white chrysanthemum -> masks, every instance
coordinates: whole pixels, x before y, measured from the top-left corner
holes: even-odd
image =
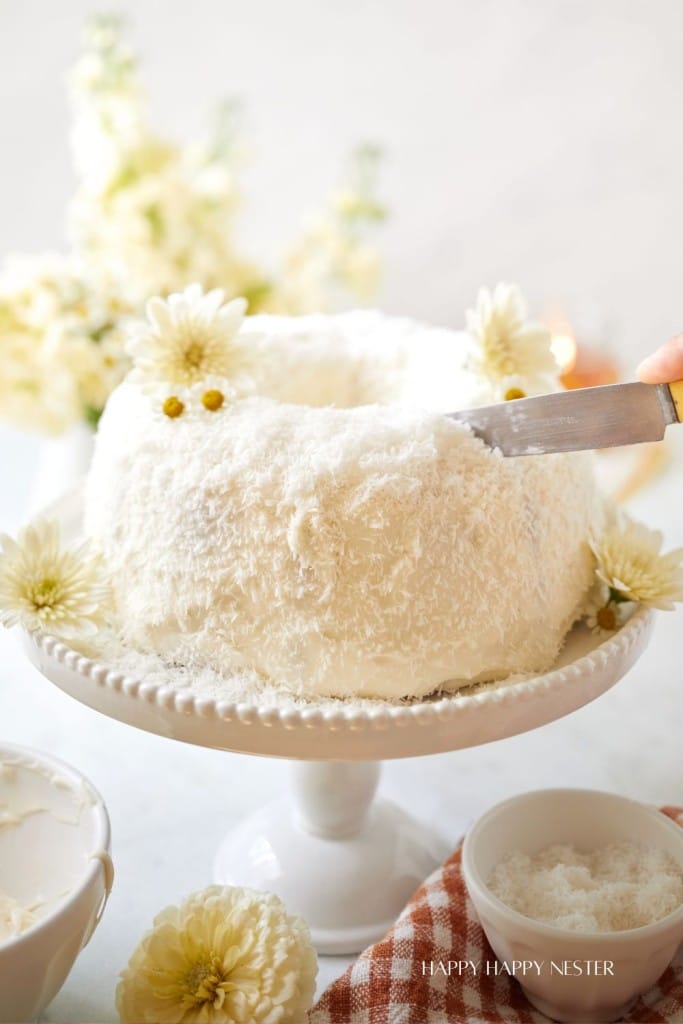
[[[303,1024],[314,996],[317,961],[307,926],[301,918],[289,915],[278,896],[249,889],[213,886],[186,899],[180,907],[168,907],[155,918],[153,929],[144,936],[122,974],[115,996],[121,1024],[192,1024],[233,1024]]]
[[[526,304],[517,286],[499,283],[493,292],[485,288],[479,290],[476,307],[466,313],[466,327],[475,347],[470,361],[472,370],[487,382],[493,400],[502,400],[553,391],[557,389],[558,367],[551,348],[551,333],[541,325],[526,322]]]
[[[148,326],[130,340],[127,349],[134,362],[134,377],[151,391],[158,392],[161,387],[168,394],[177,394],[183,389],[190,389],[209,378],[235,381],[245,374],[244,355],[232,343],[241,326],[246,308],[246,301],[240,298],[224,304],[224,292],[217,289],[204,294],[200,285],[192,285],[183,292],[172,294],[168,299],[152,298],[147,304]]]
[[[673,610],[675,602],[683,602],[683,548],[661,555],[662,532],[651,530],[622,513],[600,539],[591,545],[597,561],[597,574],[619,601],[630,601],[665,610]]]
[[[105,624],[104,615],[109,589],[101,559],[92,553],[88,543],[68,548],[62,547],[59,524],[54,521],[39,520],[21,529],[16,542],[6,535],[0,535],[0,622],[6,626],[20,625],[29,630],[38,630],[67,639],[93,635]]]

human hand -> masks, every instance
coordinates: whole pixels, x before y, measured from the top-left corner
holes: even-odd
[[[683,333],[675,336],[661,346],[641,363],[636,372],[642,381],[655,384],[662,383],[668,383],[683,380]]]

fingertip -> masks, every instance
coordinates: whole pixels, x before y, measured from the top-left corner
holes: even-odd
[[[636,370],[636,374],[640,381],[647,383],[659,383],[659,367],[661,360],[657,353],[648,357],[639,364]]]
[[[636,372],[640,380],[647,383],[667,383],[683,379],[683,333],[675,336],[665,343],[654,353],[641,362]]]

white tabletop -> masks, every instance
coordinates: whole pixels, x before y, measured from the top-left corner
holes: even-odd
[[[223,835],[241,816],[283,790],[286,783],[281,762],[190,747],[130,728],[103,717],[65,697],[25,661],[12,634],[0,633],[0,736],[5,740],[49,751],[84,771],[104,796],[112,819],[116,884],[102,923],[43,1021],[98,1024],[115,1021],[114,992],[117,975],[152,918],[161,908],[210,883],[212,857]],[[464,825],[496,801],[526,789],[557,785],[573,785],[607,789],[652,802],[683,804],[683,676],[679,651],[681,612],[660,615],[651,647],[630,674],[613,690],[582,710],[533,732],[475,749],[387,763],[380,786],[383,793],[438,829],[454,844]],[[683,546],[683,445],[676,443],[671,468],[631,502],[631,511],[648,523],[664,528],[668,546]],[[35,446],[0,430],[0,461],[11,484],[0,495],[0,528],[14,531],[26,506]],[[340,974],[347,960],[322,958],[320,975],[321,985]]]

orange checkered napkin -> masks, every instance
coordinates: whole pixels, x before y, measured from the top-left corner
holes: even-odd
[[[548,1019],[528,1003],[518,983],[505,973],[495,973],[496,958],[486,939],[467,894],[461,868],[460,848],[418,888],[390,931],[381,941],[367,949],[324,993],[309,1015],[309,1024],[547,1024]],[[683,1024],[683,946],[672,964],[650,991],[638,1000],[625,1020],[634,1024]],[[683,809],[667,807],[661,810],[683,826]],[[437,965],[461,964],[461,971],[452,965],[450,976]],[[472,962],[480,967],[475,974],[467,965]]]

